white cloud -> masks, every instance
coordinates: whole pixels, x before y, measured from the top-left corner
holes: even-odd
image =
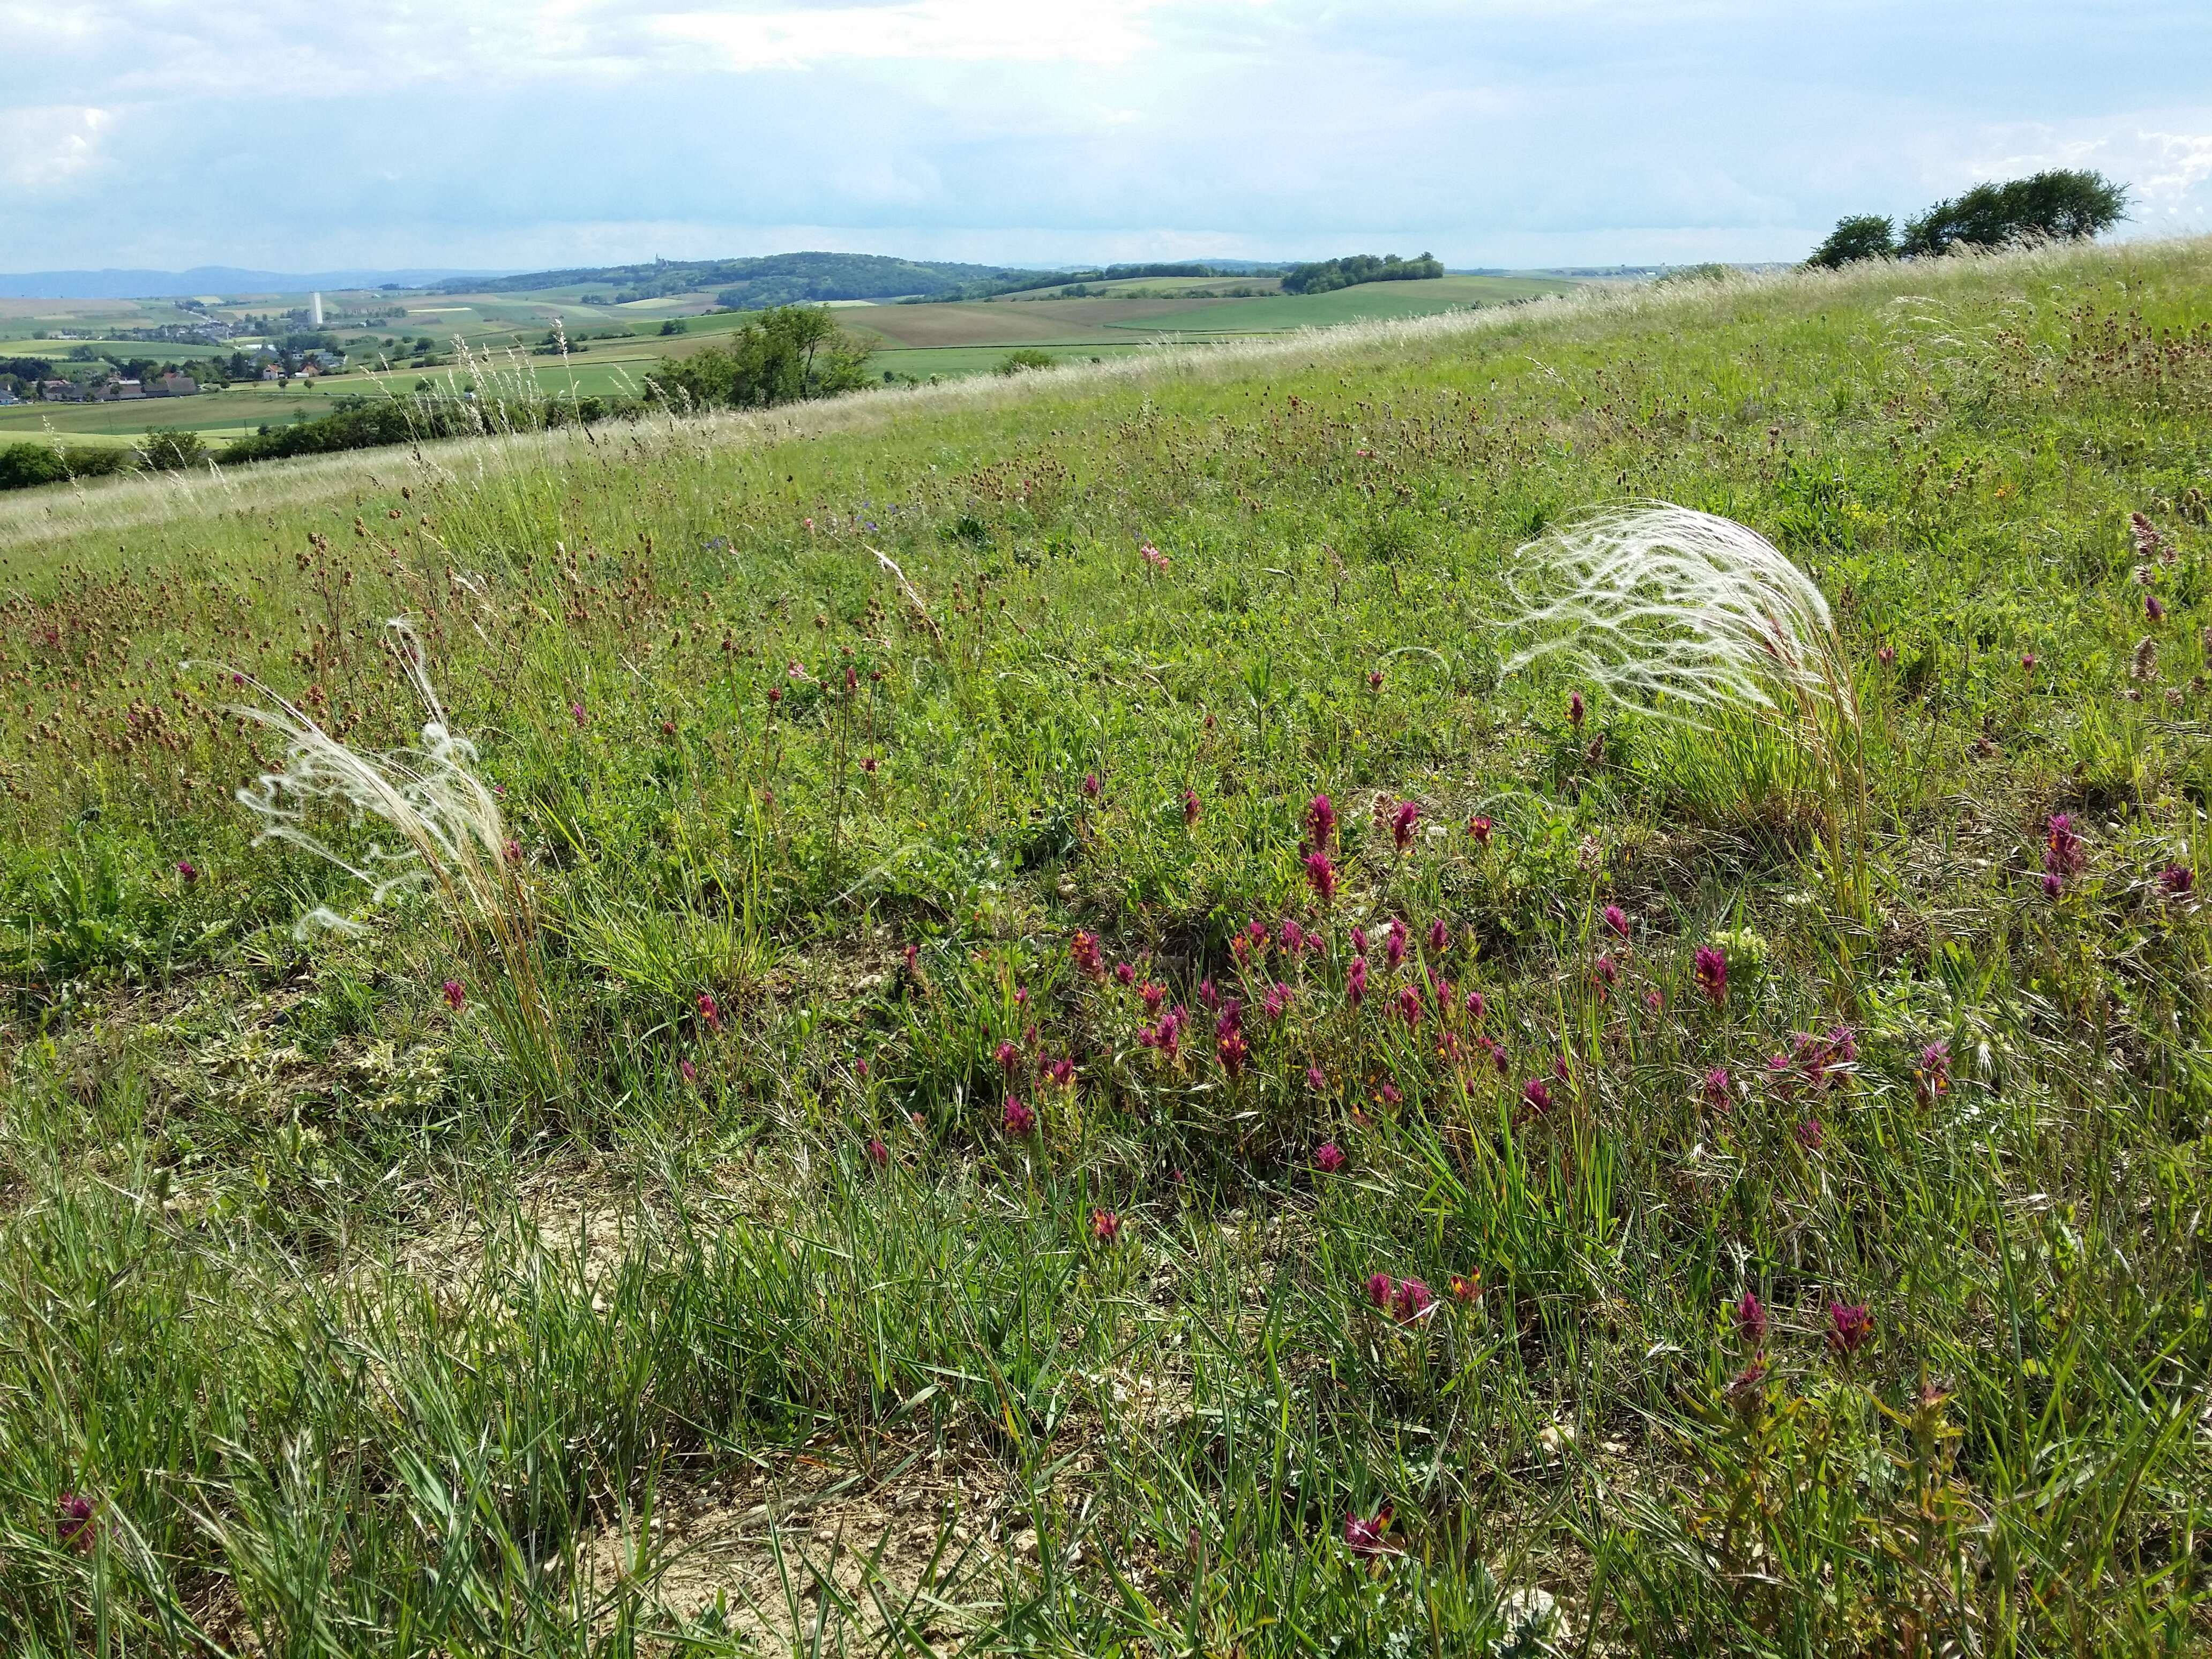
[[[712,48],[726,68],[741,70],[807,68],[837,60],[944,60],[973,62],[1122,64],[1155,45],[1144,23],[1159,0],[901,0],[900,3],[763,9],[730,8],[661,14],[647,19],[647,28],[660,39]]]
[[[0,112],[0,178],[14,187],[33,193],[54,192],[78,182],[101,161],[100,139],[113,120],[106,110],[88,106],[32,106]]]
[[[2150,164],[2154,170],[2138,178],[2136,187],[2139,198],[2144,206],[2173,215],[2199,185],[2212,179],[2212,134],[2194,136],[2155,132],[2139,132],[2136,136],[2140,143],[2157,146],[2157,159]]]

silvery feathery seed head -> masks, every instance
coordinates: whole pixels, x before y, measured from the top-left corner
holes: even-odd
[[[1506,664],[1509,672],[1556,656],[1613,696],[1634,698],[1648,713],[1693,724],[1723,709],[1778,713],[1797,723],[1808,744],[1827,753],[1833,737],[1829,723],[1856,727],[1855,685],[1826,599],[1808,574],[1754,531],[1727,519],[1659,501],[1593,513],[1517,550],[1509,577],[1519,607],[1508,622],[1513,631],[1534,637]]]

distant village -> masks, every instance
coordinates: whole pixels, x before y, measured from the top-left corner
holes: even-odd
[[[0,356],[0,406],[35,401],[79,404],[185,397],[244,381],[283,382],[343,372],[348,355],[320,330],[323,319],[319,295],[312,306],[276,317],[250,317],[235,322],[216,317],[93,337],[57,331],[49,339],[100,339],[101,346],[77,343],[64,359]],[[171,361],[125,355],[115,349],[115,342],[216,344],[248,336],[261,336],[224,356]],[[179,301],[180,308],[198,310],[197,301]]]

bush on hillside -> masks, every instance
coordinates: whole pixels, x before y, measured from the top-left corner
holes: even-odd
[[[1316,263],[1293,265],[1281,281],[1282,292],[1297,295],[1321,294],[1354,285],[1373,282],[1440,278],[1445,274],[1443,266],[1431,253],[1425,252],[1409,261],[1396,256],[1357,255]]]
[[[1832,269],[1864,259],[1893,258],[1896,252],[1894,228],[1889,216],[1879,215],[1856,215],[1840,219],[1832,234],[1805,262],[1809,266]]]
[[[137,451],[145,465],[156,471],[179,471],[206,465],[211,453],[198,432],[187,428],[157,428],[146,432]]]
[[[1024,372],[1051,368],[1055,360],[1048,353],[1037,348],[1024,348],[1007,353],[998,363],[995,372],[1003,376],[1012,376]]]
[[[2097,235],[2125,216],[2127,190],[2093,171],[2050,170],[2018,181],[1979,185],[1959,198],[1939,202],[1907,223],[1899,251],[1912,255],[1940,254],[1960,246],[1991,248],[2046,240],[2074,240]]]

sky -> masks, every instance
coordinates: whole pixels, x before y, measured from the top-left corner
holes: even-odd
[[[1313,0],[0,0],[0,270],[228,264],[295,271],[347,266],[523,269],[824,249],[1022,264],[1432,251],[1455,268],[1798,259],[1845,213],[1911,214],[1975,182],[2057,166],[2094,167],[2133,187],[2133,235],[2212,231],[2212,4],[2204,0],[1380,0],[1350,5]]]

